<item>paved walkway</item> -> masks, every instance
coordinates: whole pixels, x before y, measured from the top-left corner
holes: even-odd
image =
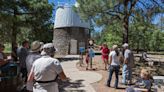
[[[63,83],[62,86],[59,87],[61,92],[96,92],[92,86],[91,87],[91,83],[94,83],[100,81],[102,79],[102,75],[99,74],[94,72],[88,71],[79,71],[76,67],[76,63],[77,65],[78,60],[72,60],[70,61],[66,61],[61,63],[65,73],[66,73],[67,77],[69,77],[71,79],[69,83]],[[76,57],[78,56],[74,56],[70,55],[72,56],[65,56],[68,58]]]

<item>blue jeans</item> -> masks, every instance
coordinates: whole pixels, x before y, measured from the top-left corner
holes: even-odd
[[[123,66],[122,74],[123,80],[122,78],[122,83],[127,84],[127,81],[131,81],[132,77],[132,69],[125,64]]]
[[[118,65],[111,65],[109,69],[109,76],[107,81],[107,85],[110,86],[111,81],[113,73],[114,71],[115,73],[115,78],[116,76],[115,83],[114,87],[117,88],[118,86],[119,76],[119,72],[120,66]]]

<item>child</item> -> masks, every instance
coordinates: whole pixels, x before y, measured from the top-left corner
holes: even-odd
[[[126,89],[126,92],[150,92],[152,84],[150,78],[150,72],[146,69],[142,69],[140,75],[141,79],[139,80],[135,83],[135,87],[134,88],[130,87]]]
[[[102,59],[104,62],[104,66],[105,70],[107,70],[108,60],[109,56],[108,56],[110,52],[110,50],[108,48],[107,44],[104,43],[102,47],[101,48],[102,55]]]

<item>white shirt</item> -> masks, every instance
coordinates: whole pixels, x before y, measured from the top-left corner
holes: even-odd
[[[34,79],[37,81],[46,81],[54,80],[56,78],[57,74],[61,73],[63,71],[59,61],[56,59],[52,58],[49,56],[42,56],[42,57],[38,59],[35,61],[34,62],[31,70],[33,71],[34,75]],[[37,83],[37,82],[34,84],[33,91],[34,92],[58,92],[58,84],[56,82],[46,83]]]
[[[115,51],[111,51],[109,56],[112,57],[112,61],[111,65],[120,65],[119,59],[119,55],[118,57]]]
[[[49,56],[42,56],[42,57],[38,59],[33,63],[33,67],[32,68],[34,69],[32,69],[34,73],[34,77],[35,75],[34,79],[38,81],[47,81],[54,80],[56,78],[57,74],[61,73],[62,72],[62,68],[59,61],[56,59],[52,58]]]
[[[128,65],[132,67],[134,67],[134,62],[133,58],[134,60],[133,53],[130,51],[132,50],[126,49],[124,53],[124,59],[127,59],[128,61]]]
[[[128,49],[126,49],[124,53],[124,58],[127,59],[131,56],[129,54],[132,52]]]

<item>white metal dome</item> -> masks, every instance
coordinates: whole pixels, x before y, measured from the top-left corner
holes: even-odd
[[[77,14],[73,11],[71,6],[65,5],[63,6],[59,6],[56,11],[55,22],[54,28],[58,28],[69,27],[77,27],[88,28],[89,30],[90,26],[88,22],[86,22],[82,21],[79,16],[78,14]]]

